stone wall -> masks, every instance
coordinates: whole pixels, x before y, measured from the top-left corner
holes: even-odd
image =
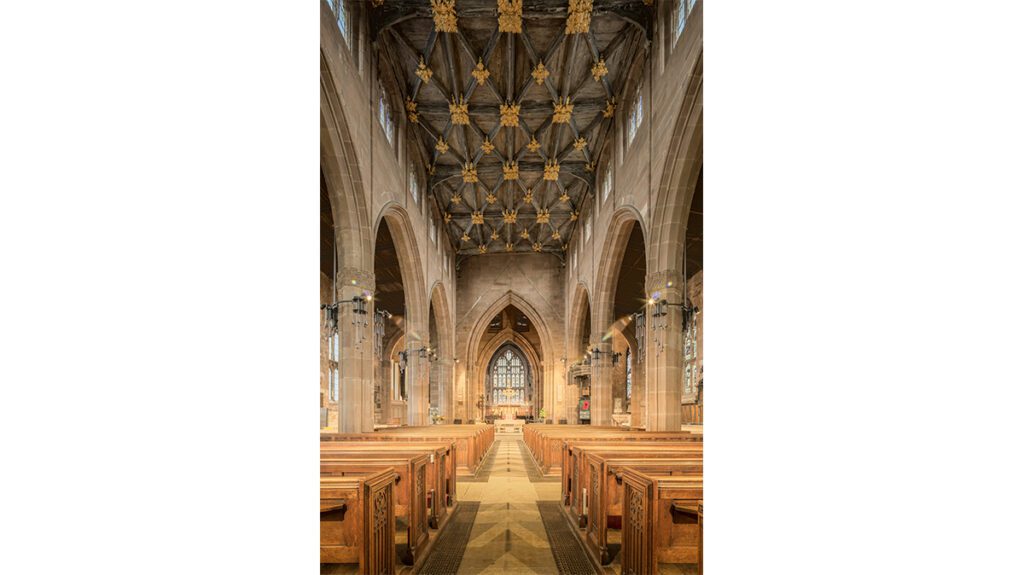
[[[510,303],[515,305],[528,316],[538,333],[542,357],[542,404],[549,414],[561,408],[560,399],[565,393],[553,382],[563,382],[564,332],[564,271],[560,259],[555,254],[490,254],[466,258],[460,265],[456,287],[458,295],[456,311],[457,355],[460,361],[456,366],[456,416],[465,420],[480,417],[476,404],[481,388],[485,366],[474,365],[475,359],[486,331],[486,324]]]

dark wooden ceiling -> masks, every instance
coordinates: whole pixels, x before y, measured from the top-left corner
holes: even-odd
[[[430,2],[423,0],[387,0],[370,15],[377,44],[382,82],[399,95],[404,113],[415,104],[415,123],[407,112],[409,135],[414,143],[411,157],[422,165],[442,213],[441,226],[446,229],[460,254],[542,251],[561,254],[575,230],[579,211],[592,188],[596,169],[609,152],[608,137],[614,120],[604,114],[610,101],[615,103],[614,115],[621,114],[627,86],[633,84],[646,54],[650,9],[640,0],[595,0],[587,32],[566,34],[569,0],[525,0],[522,4],[521,33],[499,31],[498,0],[456,0],[456,32],[438,32]],[[512,126],[501,126],[501,105],[519,105],[518,121]],[[573,107],[568,122],[555,122],[555,104],[567,98]],[[468,124],[453,124],[452,102],[467,104]],[[557,179],[544,180],[545,165],[557,161]],[[505,179],[504,164],[518,165],[518,178]],[[432,74],[426,82],[416,73],[421,59]],[[608,73],[595,79],[592,68],[602,59]],[[476,169],[477,183],[464,175],[468,165]],[[549,76],[533,75],[541,61]],[[438,151],[438,140],[447,144],[447,151]]]

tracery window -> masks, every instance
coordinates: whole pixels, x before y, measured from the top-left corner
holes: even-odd
[[[327,0],[329,6],[336,17],[337,23],[342,36],[347,44],[349,41],[349,34],[347,18],[347,13],[344,0]]]
[[[683,391],[684,395],[690,394],[696,391],[698,371],[697,366],[697,318],[695,312],[691,311],[687,315],[687,324],[684,331],[684,363],[685,367],[684,374],[684,387]]]
[[[379,99],[378,104],[378,119],[384,131],[389,143],[393,143],[395,127],[391,110],[383,85],[378,84]]]
[[[632,356],[630,348],[627,347],[625,355],[626,381],[625,379],[625,395],[627,405],[630,401],[632,392]]]
[[[628,119],[627,132],[627,146],[632,143],[637,133],[639,128],[643,121],[643,103],[642,90],[638,89],[636,98]]]
[[[340,352],[339,345],[339,334],[335,333],[329,336],[328,365],[329,391],[329,400],[333,402],[338,401],[338,389],[340,376],[339,363]]]
[[[526,402],[526,395],[527,373],[524,358],[511,348],[507,348],[493,361],[490,375],[492,384],[492,405],[518,405]]]
[[[418,189],[418,180],[415,171],[411,169],[409,176],[409,189],[414,203],[418,205],[419,200],[418,197],[419,190]]]

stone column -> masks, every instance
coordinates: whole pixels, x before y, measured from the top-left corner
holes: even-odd
[[[466,385],[466,364],[460,361],[454,364],[454,418],[458,418],[464,423],[468,421],[468,405]]]
[[[434,368],[436,371],[438,400],[438,404],[440,413],[445,419],[445,423],[452,423],[455,413],[453,368],[454,366],[453,360],[449,358],[440,358],[434,362]]]
[[[646,422],[646,357],[644,361],[640,361],[639,353],[633,367],[631,400],[630,405],[630,426],[634,428],[643,427]]]
[[[591,349],[596,348],[600,353],[599,358],[592,358],[591,369],[591,392],[590,399],[591,425],[600,426],[612,425],[612,416],[613,406],[612,389],[613,373],[611,355],[613,347],[611,341],[600,341],[600,334],[592,335],[592,339],[598,339],[597,343],[591,344]]]
[[[406,381],[408,397],[407,408],[407,421],[409,426],[421,426],[430,425],[429,414],[429,375],[430,363],[426,358],[420,357],[420,349],[427,344],[423,341],[414,339],[408,334],[413,333],[424,333],[422,329],[413,328],[407,334],[406,344],[407,356]]]
[[[337,278],[339,310],[340,355],[339,359],[340,377],[338,409],[339,413],[338,429],[339,433],[373,432],[373,388],[375,376],[373,342],[373,319],[374,307],[371,301],[365,303],[366,314],[356,314],[352,298],[364,298],[373,293],[375,283],[373,274],[362,270],[342,269]]]
[[[649,305],[647,318],[646,389],[647,402],[646,409],[646,430],[651,431],[679,431],[682,420],[681,406],[683,374],[683,335],[682,331],[683,311],[679,305],[671,305],[666,307],[666,316],[659,319],[653,317],[653,310]],[[656,299],[663,299],[672,304],[683,303],[682,275],[676,270],[666,270],[649,274],[646,281],[648,294]]]

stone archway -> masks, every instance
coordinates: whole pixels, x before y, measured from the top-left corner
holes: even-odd
[[[385,206],[375,227],[378,231],[382,225],[387,225],[393,241],[401,274],[405,308],[404,326],[408,364],[406,369],[409,388],[406,423],[410,425],[429,425],[429,361],[422,349],[429,347],[429,305],[426,294],[422,259],[408,214],[402,206],[392,203]]]
[[[447,424],[454,418],[455,408],[454,371],[454,351],[455,345],[454,320],[448,305],[448,299],[444,284],[438,280],[431,289],[430,304],[430,310],[436,330],[436,341],[431,337],[431,346],[435,348],[437,353],[437,358],[432,364],[431,369],[437,383],[439,413]]]
[[[466,343],[465,398],[465,404],[467,417],[474,413],[473,418],[482,416],[481,409],[478,405],[479,399],[483,392],[483,377],[485,369],[479,364],[480,352],[489,322],[497,315],[510,306],[520,310],[536,329],[539,341],[538,359],[540,364],[534,379],[538,397],[543,398],[544,385],[553,380],[554,374],[555,348],[551,333],[552,329],[542,314],[519,294],[509,290],[481,312],[469,332],[469,337]]]

